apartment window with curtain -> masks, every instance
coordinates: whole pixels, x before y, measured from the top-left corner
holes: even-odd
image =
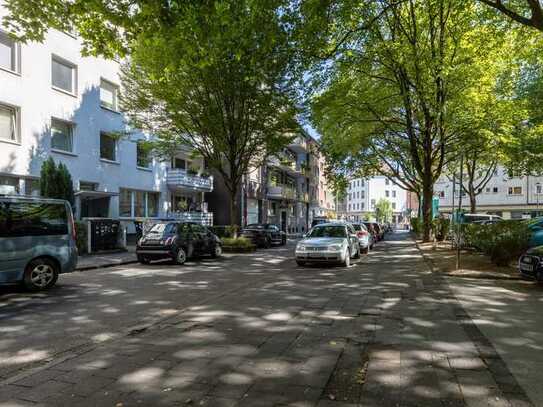
[[[71,123],[53,118],[51,121],[51,148],[55,150],[66,152],[73,152],[73,131],[74,125]]]
[[[52,56],[52,84],[53,88],[66,92],[73,95],[77,95],[77,69],[75,65],[57,56]]]
[[[127,189],[120,189],[119,196],[119,216],[122,217],[132,217],[132,191],[131,191]]]
[[[119,110],[118,104],[118,100],[119,86],[111,82],[101,78],[100,87],[100,106],[110,110],[117,111]]]
[[[0,176],[0,193],[7,194],[19,194],[20,192],[19,182],[19,178],[14,177]]]
[[[508,195],[522,195],[522,187],[520,186],[516,186],[514,187],[509,187],[508,190]]]
[[[0,31],[0,68],[11,72],[19,74],[20,72],[20,45],[14,40],[4,31]]]
[[[160,193],[127,189],[122,187],[119,192],[119,217],[157,217],[159,213],[159,209]]]
[[[18,127],[18,121],[19,111],[16,107],[0,104],[0,140],[5,140],[15,142],[19,142]]]

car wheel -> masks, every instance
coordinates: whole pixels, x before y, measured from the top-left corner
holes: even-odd
[[[271,239],[268,235],[265,240],[264,247],[268,249],[269,248],[271,248],[272,244]]]
[[[343,265],[344,267],[348,267],[350,266],[350,262],[351,256],[350,250],[347,249],[345,256],[345,259],[343,261]]]
[[[368,246],[364,248],[363,247],[362,252],[364,254],[368,254],[369,252],[369,246]]]
[[[298,266],[302,266],[302,267],[306,265],[306,262],[305,261],[297,260],[296,261],[296,262]]]
[[[215,258],[221,257],[222,253],[222,248],[220,244],[216,244],[213,249],[211,253],[211,255],[214,259]]]
[[[57,281],[59,272],[58,267],[53,261],[43,258],[39,258],[31,261],[27,266],[24,273],[23,282],[24,286],[29,290],[36,291],[47,289],[53,286]]]
[[[146,265],[150,263],[149,259],[146,257],[142,255],[137,255],[137,259],[139,263]]]
[[[355,259],[359,259],[360,257],[360,247],[358,244],[355,255],[354,256]]]
[[[184,248],[180,247],[177,251],[175,260],[176,264],[182,265],[186,262],[187,256],[187,254]]]

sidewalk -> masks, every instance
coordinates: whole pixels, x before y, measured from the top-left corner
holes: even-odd
[[[137,261],[135,253],[135,246],[128,246],[127,251],[108,253],[101,253],[79,256],[76,271],[83,271],[120,265],[136,263]]]

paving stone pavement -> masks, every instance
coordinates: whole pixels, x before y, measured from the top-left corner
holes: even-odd
[[[459,304],[444,280],[432,272],[407,234],[398,232],[371,254],[349,268],[333,267],[296,268],[292,259],[283,258],[280,269],[231,293],[191,307],[146,329],[105,342],[41,366],[38,371],[30,371],[4,380],[0,386],[0,407],[17,406],[289,406],[349,407],[356,406],[533,406],[506,365]]]

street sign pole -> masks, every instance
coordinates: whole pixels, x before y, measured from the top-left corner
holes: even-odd
[[[460,217],[460,213],[462,206],[462,202],[463,180],[463,152],[460,158],[460,164],[459,187],[459,197],[458,212]],[[457,218],[457,241],[456,246],[457,244],[456,265],[456,270],[458,270],[460,265],[460,253],[461,231],[461,222]],[[454,200],[454,195],[453,198]]]

